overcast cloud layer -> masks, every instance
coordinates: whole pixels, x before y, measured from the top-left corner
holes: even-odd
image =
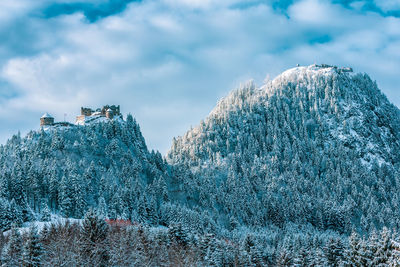
[[[313,0],[291,1],[187,0],[132,1],[124,0],[106,1],[44,0],[0,0],[0,106],[0,143],[4,143],[10,136],[20,130],[23,135],[29,130],[38,128],[39,118],[44,112],[49,112],[58,120],[63,120],[64,112],[72,123],[81,106],[98,107],[105,104],[120,104],[123,113],[132,113],[139,123],[150,148],[158,149],[164,154],[169,147],[173,136],[182,135],[188,129],[207,116],[217,101],[241,83],[252,78],[260,85],[268,74],[272,78],[281,72],[298,64],[326,63],[342,66],[352,66],[356,71],[368,73],[393,103],[400,106],[400,15],[400,0],[377,1],[335,1]]]

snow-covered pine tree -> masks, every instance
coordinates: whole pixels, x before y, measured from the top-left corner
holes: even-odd
[[[44,252],[43,249],[40,239],[40,236],[38,232],[37,228],[33,223],[29,228],[28,235],[23,248],[23,266],[33,267],[40,266],[41,266],[42,262],[42,256]]]
[[[23,241],[15,223],[11,229],[10,237],[8,242],[4,248],[1,254],[2,256],[1,260],[2,266],[21,266],[22,264],[22,255]]]
[[[48,207],[46,199],[45,198],[42,202],[41,206],[41,210],[40,214],[41,214],[40,220],[46,222],[50,221],[51,219],[51,213],[49,207]]]
[[[80,253],[80,263],[84,265],[107,266],[108,264],[109,256],[107,250],[107,235],[109,231],[109,227],[105,221],[103,217],[99,216],[94,210],[90,209],[86,214],[84,219],[82,223],[80,235],[79,245]]]

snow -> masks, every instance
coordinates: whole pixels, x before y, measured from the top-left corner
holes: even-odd
[[[46,112],[46,113],[43,114],[41,118],[53,118],[51,115]]]
[[[74,124],[83,126],[84,125],[89,125],[95,123],[110,122],[108,121],[114,120],[120,122],[124,122],[122,118],[122,116],[116,116],[112,119],[109,119],[103,115],[101,115],[101,113],[96,112],[89,116],[85,116],[83,120],[79,120]]]
[[[63,225],[67,223],[67,222],[72,223],[76,223],[81,224],[83,220],[84,219],[65,218],[60,216],[56,214],[51,214],[51,220],[47,222],[39,221],[37,221],[27,222],[22,225],[23,226],[18,228],[20,234],[23,234],[28,232],[30,227],[34,225],[40,233],[43,229],[45,225],[49,227],[53,224],[61,224]],[[9,230],[4,232],[4,235],[7,236],[11,233],[11,230]]]
[[[55,125],[52,125],[48,126],[42,126],[42,129],[46,132],[50,133],[56,130],[58,131],[59,130],[65,130],[71,128],[71,126]]]

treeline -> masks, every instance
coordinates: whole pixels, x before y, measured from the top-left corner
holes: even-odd
[[[354,233],[347,239],[331,238],[324,241],[304,237],[298,238],[298,242],[282,244],[273,248],[273,253],[264,254],[262,246],[254,235],[248,234],[237,240],[230,240],[218,237],[212,234],[198,235],[186,229],[180,224],[173,224],[168,227],[150,227],[142,224],[130,225],[108,225],[103,217],[90,210],[81,223],[52,223],[43,227],[40,231],[32,224],[28,231],[21,233],[15,226],[6,235],[0,234],[1,266],[180,266],[400,266],[400,245],[397,233],[392,233],[386,229],[363,238]]]

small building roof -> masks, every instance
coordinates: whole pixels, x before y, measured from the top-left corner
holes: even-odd
[[[51,115],[46,112],[46,113],[43,114],[41,118],[53,118]]]
[[[108,107],[107,112],[112,112],[113,110],[109,108]]]

